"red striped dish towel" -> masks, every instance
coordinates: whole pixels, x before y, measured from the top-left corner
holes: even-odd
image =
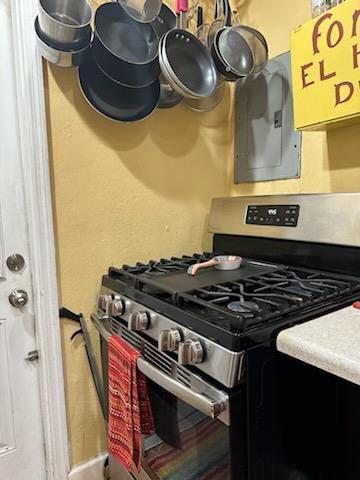
[[[114,335],[109,338],[108,349],[109,399],[109,410],[108,443],[109,451],[130,473],[133,463],[138,471],[141,465],[142,455],[142,434],[151,434],[154,428],[153,420],[147,390],[146,377],[137,370],[136,363],[141,354],[118,336]]]

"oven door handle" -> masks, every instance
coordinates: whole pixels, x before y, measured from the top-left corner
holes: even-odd
[[[144,375],[155,383],[163,388],[176,397],[213,419],[218,418],[226,425],[230,425],[229,404],[229,397],[225,392],[219,391],[219,400],[215,401],[204,395],[205,394],[198,393],[169,376],[164,373],[146,360],[139,356],[137,363],[137,367]],[[111,334],[104,326],[97,316],[91,315],[92,321],[102,337],[108,342]]]
[[[215,401],[201,394],[194,391],[167,375],[144,359],[140,357],[137,361],[137,366],[140,372],[141,372],[148,378],[181,400],[213,419],[217,418],[221,414],[227,410],[228,400],[226,393],[222,401]]]

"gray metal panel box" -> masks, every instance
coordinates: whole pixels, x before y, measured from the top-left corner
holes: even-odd
[[[269,61],[265,71],[257,75],[249,77],[237,83],[235,97],[235,183],[264,181],[282,179],[296,178],[300,177],[301,159],[301,133],[294,130],[294,124],[290,53],[288,52]]]

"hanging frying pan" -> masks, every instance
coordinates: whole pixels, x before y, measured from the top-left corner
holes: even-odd
[[[160,84],[158,79],[148,86],[141,88],[132,88],[126,87],[109,79],[100,69],[90,55],[86,62],[79,67],[79,84],[82,92],[85,98],[91,106],[99,113],[112,120],[122,122],[132,122],[140,120],[151,114],[158,104],[160,93]]]
[[[265,68],[268,60],[268,50],[266,42],[262,34],[254,29],[240,25],[231,26],[231,13],[229,0],[223,0],[226,20],[226,26],[217,32],[214,38],[212,49],[212,57],[218,69],[223,76],[231,81],[256,73],[258,73]]]
[[[216,69],[210,54],[200,40],[186,30],[179,28],[175,28],[166,33],[161,39],[159,47],[159,59],[163,75],[172,86],[182,95],[198,98],[207,97],[213,93],[217,85],[217,74]],[[188,10],[188,4],[187,0],[177,0],[177,13],[180,19],[185,16]]]
[[[160,72],[158,60],[158,37],[150,24],[141,24],[128,15],[119,3],[104,3],[97,9],[95,17],[95,36],[93,44],[93,54],[97,63],[104,73],[124,86],[135,87],[141,87],[149,85],[157,79]]]

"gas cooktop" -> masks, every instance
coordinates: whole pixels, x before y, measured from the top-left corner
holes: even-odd
[[[237,336],[237,341],[231,340],[232,346],[240,340],[242,346],[250,341],[249,335],[270,326],[275,328],[284,322],[300,321],[309,317],[310,313],[322,312],[338,306],[341,301],[360,291],[360,278],[260,261],[245,258],[239,270],[227,271],[220,271],[213,268],[203,269],[193,277],[186,272],[191,264],[210,259],[214,254],[206,253],[152,261],[146,264],[138,263],[134,266],[126,265],[122,268],[110,267],[108,276],[104,277],[104,284],[125,294],[147,306],[156,310],[208,337],[213,338],[225,346],[229,346],[229,336]]]

